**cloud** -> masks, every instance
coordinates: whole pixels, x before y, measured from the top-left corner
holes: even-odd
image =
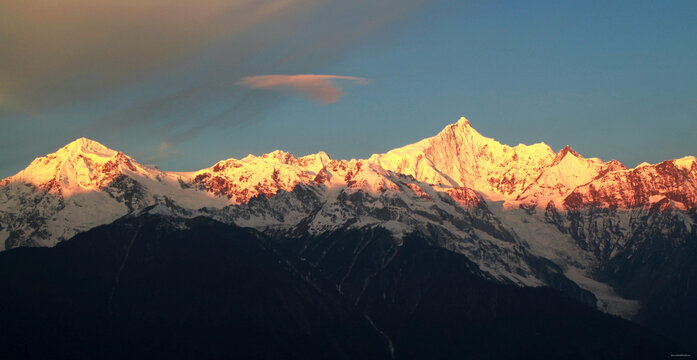
[[[240,57],[268,44],[265,34],[251,30],[257,26],[266,26],[282,18],[287,32],[297,22],[303,22],[323,4],[322,0],[160,0],[135,1],[113,0],[5,0],[0,3],[0,43],[4,49],[0,52],[0,97],[5,103],[19,107],[56,104],[106,91],[135,78],[147,76],[165,66],[183,61],[198,50],[222,39],[252,38],[237,49],[236,55]],[[272,29],[270,36],[278,36]]]
[[[238,82],[237,85],[258,89],[272,90],[300,95],[316,101],[323,104],[329,104],[338,102],[343,95],[342,89],[334,84],[333,80],[348,80],[358,84],[364,84],[368,83],[368,79],[350,76],[328,75],[298,74],[300,75],[267,75],[251,76],[245,77]]]
[[[2,0],[0,4],[0,106],[18,111],[30,112],[111,95],[126,87],[156,78],[171,79],[174,71],[194,82],[234,81],[248,73],[294,73],[311,72],[337,61],[360,42],[370,42],[388,32],[383,26],[407,17],[428,0],[355,0],[348,2],[325,0],[162,0],[133,1],[114,0]],[[251,67],[255,70],[234,74],[245,67]],[[206,67],[217,74],[210,77]]]
[[[0,0],[0,128],[17,127],[0,133],[0,144],[12,143],[16,139],[34,138],[42,153],[55,150],[48,145],[57,138],[71,139],[79,135],[136,144],[165,140],[176,149],[211,130],[247,126],[262,119],[284,98],[279,91],[259,91],[235,84],[249,74],[309,74],[320,73],[359,47],[378,46],[395,35],[403,23],[431,0],[146,0]],[[17,146],[0,153],[0,174],[7,159],[26,151],[29,146]],[[317,101],[333,101],[329,94]],[[325,79],[330,83],[351,80]],[[166,153],[153,147],[151,153]]]

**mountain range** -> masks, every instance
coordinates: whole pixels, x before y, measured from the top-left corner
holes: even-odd
[[[225,246],[205,239],[230,233],[243,240],[244,249],[270,264],[280,262],[286,265],[258,270],[256,265],[247,268],[270,282],[268,290],[282,298],[264,297],[262,302],[292,302],[288,309],[291,318],[307,318],[309,303],[327,310],[298,329],[288,324],[289,334],[316,334],[306,338],[347,358],[379,358],[384,349],[359,354],[351,351],[358,343],[375,350],[387,340],[391,357],[408,358],[408,354],[426,354],[414,343],[419,337],[474,358],[508,357],[526,347],[513,347],[510,353],[471,352],[458,347],[463,338],[521,336],[531,327],[549,337],[561,314],[545,312],[538,304],[549,302],[568,310],[569,324],[578,330],[583,316],[618,331],[612,334],[615,358],[626,357],[634,339],[668,339],[693,352],[697,343],[697,291],[697,227],[697,158],[690,156],[654,164],[644,163],[631,169],[618,162],[584,157],[568,146],[556,152],[545,144],[508,146],[478,133],[464,117],[431,138],[364,159],[334,160],[324,152],[300,157],[282,151],[221,161],[208,168],[191,172],[170,172],[138,163],[134,158],[82,137],[55,152],[34,160],[25,170],[0,181],[0,250],[0,267],[18,278],[0,281],[0,286],[26,300],[33,296],[21,291],[22,279],[39,284],[51,283],[32,259],[61,264],[60,256],[85,254],[85,245],[111,239],[97,254],[115,256],[113,267],[103,269],[101,282],[118,283],[137,235],[117,235],[148,224],[151,236],[138,241],[146,247],[131,255],[138,259],[179,259],[198,242],[209,248],[196,250],[209,255],[212,247]],[[94,313],[110,321],[116,298],[101,290],[81,300],[110,304]],[[542,331],[515,311],[534,311],[551,326]],[[324,338],[317,338],[318,328],[332,328],[324,322],[340,317],[347,324]],[[145,307],[133,287],[119,302],[136,302]],[[644,340],[658,349],[670,348],[664,340]],[[64,265],[47,265],[46,272],[65,273]],[[479,336],[461,325],[470,322],[478,324]],[[295,273],[282,287],[269,279],[281,279]],[[564,350],[551,346],[549,356],[561,356]],[[512,322],[492,326],[500,314]],[[26,247],[49,247],[53,255]],[[460,323],[443,325],[450,316],[460,319]],[[70,270],[73,275],[90,271],[85,267]],[[7,308],[22,308],[5,297]],[[125,318],[135,322],[136,313],[126,312]],[[424,332],[423,324],[432,324],[434,332]],[[618,335],[645,331],[629,339]],[[578,309],[599,309],[598,316]],[[521,309],[506,307],[509,302],[520,304]],[[42,295],[54,297],[56,293],[44,289]],[[186,290],[196,282],[187,277]],[[85,328],[103,329],[91,323]]]

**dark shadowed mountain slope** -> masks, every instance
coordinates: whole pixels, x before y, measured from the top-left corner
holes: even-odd
[[[508,146],[478,133],[464,117],[432,137],[362,160],[336,160],[323,153],[300,157],[281,151],[238,159],[225,159],[206,169],[189,172],[170,172],[138,163],[134,158],[82,137],[51,153],[36,159],[21,172],[0,181],[0,250],[22,247],[51,247],[77,234],[155,205],[180,208],[182,216],[206,215],[224,223],[253,228],[272,238],[296,236],[302,240],[293,255],[307,259],[346,296],[364,290],[366,276],[371,276],[384,265],[367,261],[362,247],[383,246],[364,237],[384,228],[398,241],[416,232],[433,246],[465,255],[485,279],[528,287],[550,286],[602,311],[639,322],[687,345],[697,344],[695,314],[697,271],[697,158],[691,156],[628,168],[618,162],[584,157],[568,146],[556,152],[544,144]],[[388,242],[384,255],[399,247]],[[349,230],[362,235],[338,235]],[[343,260],[332,266],[337,256]]]
[[[456,358],[479,359],[561,358],[568,359],[645,359],[666,358],[672,353],[681,353],[681,348],[645,329],[623,319],[604,314],[552,288],[525,288],[504,285],[486,279],[477,266],[464,255],[445,250],[433,244],[431,239],[415,234],[400,240],[394,239],[386,229],[376,229],[372,231],[340,231],[317,238],[299,238],[286,240],[283,245],[287,250],[299,254],[315,276],[328,278],[345,297],[357,305],[391,339],[397,359],[451,359]]]
[[[494,284],[467,271],[471,266],[462,255],[429,246],[420,238],[408,238],[387,267],[375,275],[362,296],[359,305],[393,339],[398,357],[409,358],[450,359],[457,358],[480,359],[515,359],[526,358],[549,359],[616,359],[665,358],[670,353],[679,352],[679,348],[628,321],[602,313],[549,288],[523,288]],[[436,353],[431,349],[449,349]]]
[[[333,260],[317,264],[308,259],[295,259],[287,249],[279,247],[255,231],[222,224],[201,217],[187,220],[155,215],[124,218],[81,234],[52,248],[24,248],[7,251],[0,254],[0,355],[21,358],[134,358],[375,359],[472,358],[663,358],[682,349],[638,326],[592,309],[552,289],[531,289],[499,284],[482,278],[475,264],[462,255],[432,246],[418,237],[408,236],[397,246],[387,231],[365,236],[357,232],[338,234],[322,239],[338,245],[372,238],[374,246],[362,246],[362,261],[381,265],[354,264],[355,269],[374,269],[348,276],[339,284],[330,264],[352,263],[347,253],[333,252]]]
[[[183,221],[148,215],[144,217],[122,219],[112,224],[93,229],[53,248],[18,249],[0,254],[0,314],[0,340],[3,357],[78,358],[152,358],[359,359],[390,358],[387,342],[362,315],[346,305],[339,296],[316,288],[294,271],[290,263],[265,245],[265,240],[254,231],[220,224],[204,218]]]

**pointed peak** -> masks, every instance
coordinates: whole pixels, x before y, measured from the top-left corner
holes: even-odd
[[[575,151],[568,145],[567,145],[557,153],[553,162],[553,164],[557,164],[561,162],[566,156],[570,154],[575,157],[579,159],[583,159],[583,158],[580,154]]]
[[[275,150],[269,153],[265,154],[264,153],[261,157],[265,159],[270,159],[277,160],[283,163],[287,164],[293,162],[295,159],[294,155],[291,154],[285,151],[279,150]]]
[[[16,174],[8,178],[10,182],[19,182],[33,185],[40,189],[52,192],[67,198],[73,194],[99,190],[124,171],[138,172],[140,166],[133,159],[122,153],[111,149],[96,141],[81,137],[62,147],[53,153],[34,159],[27,167]]]
[[[595,179],[599,179],[611,172],[618,171],[624,171],[628,170],[628,169],[625,165],[618,161],[614,159],[612,159],[612,160],[604,164],[604,166],[600,172],[596,175]]]
[[[558,155],[562,155],[560,156],[563,157],[570,153],[575,156],[581,158],[582,156],[572,148],[571,147],[570,145],[566,145],[563,149],[559,151]]]
[[[693,156],[685,156],[685,157],[677,159],[672,160],[672,161],[676,166],[677,167],[684,170],[691,170],[695,163],[697,163],[697,158]]]
[[[97,141],[84,137],[80,137],[76,139],[65,145],[68,146],[105,146],[103,145]]]
[[[446,126],[445,130],[446,129],[450,129],[448,128],[456,129],[460,131],[478,133],[472,126],[470,122],[467,118],[463,117],[461,117],[456,123]]]
[[[469,120],[465,117],[461,117],[456,123],[448,125],[438,134],[442,134],[451,132],[461,134],[470,137],[486,139],[494,141],[495,140],[484,136],[480,133],[474,128],[472,126]]]
[[[288,164],[294,162],[296,159],[294,155],[285,151],[281,150],[275,150],[268,153],[265,153],[258,156],[253,154],[249,154],[240,160],[246,162],[260,161],[273,162],[279,162]],[[231,160],[236,160],[234,159],[228,159]]]
[[[456,124],[460,126],[467,126],[471,127],[471,123],[470,122],[467,118],[463,116],[464,117],[460,117]]]
[[[109,148],[98,142],[84,137],[81,137],[67,144],[57,151],[56,153],[69,153],[74,155],[81,154],[94,154],[102,156],[109,157],[116,155],[118,152]]]
[[[611,159],[606,165],[607,168],[611,171],[623,170],[627,170],[628,168],[623,164],[617,160],[615,159]]]

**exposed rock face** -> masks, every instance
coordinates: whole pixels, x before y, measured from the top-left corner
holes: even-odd
[[[226,196],[233,204],[245,203],[254,196],[261,195],[270,197],[281,190],[289,191],[299,184],[309,184],[316,178],[318,174],[330,160],[328,154],[320,153],[299,158],[280,150],[257,157],[250,155],[240,160],[232,159],[221,161],[210,168],[201,170],[193,173],[191,183],[201,189],[208,191],[217,196]]]
[[[228,202],[207,196],[203,193],[180,187],[181,175],[174,173],[167,173],[140,164],[128,156],[88,139],[80,138],[51,154],[35,159],[26,169],[0,182],[0,249],[24,246],[51,246],[78,233],[103,224],[109,223],[129,213],[168,198],[176,198],[181,205],[195,209],[204,206],[223,206]]]
[[[253,228],[279,238],[301,238],[314,242],[335,231],[369,231],[381,227],[394,236],[396,247],[404,237],[419,233],[435,246],[467,256],[486,278],[519,285],[556,287],[579,299],[596,302],[600,309],[627,317],[658,318],[642,304],[661,304],[658,294],[685,291],[690,295],[689,281],[697,281],[697,274],[667,264],[683,263],[696,244],[697,160],[694,156],[628,169],[619,162],[584,158],[568,146],[556,153],[546,144],[507,146],[479,134],[464,117],[431,138],[362,160],[333,160],[323,152],[298,158],[284,151],[221,161],[209,168],[193,172],[168,172],[142,165],[130,157],[82,137],[54,153],[34,160],[26,169],[0,182],[0,249],[28,246],[52,246],[83,231],[158,204],[187,216],[204,215],[220,221]],[[642,281],[652,281],[656,287],[641,286]]]

